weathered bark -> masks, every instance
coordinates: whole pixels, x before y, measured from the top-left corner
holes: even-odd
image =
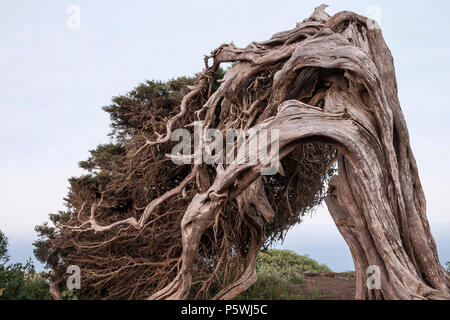
[[[433,242],[423,236],[421,243],[413,247],[414,257],[409,257],[403,240],[405,236],[397,222],[396,212],[388,182],[390,178],[385,159],[386,155],[381,145],[360,122],[350,118],[347,113],[330,113],[294,100],[281,104],[277,117],[259,125],[257,129],[266,128],[277,129],[280,133],[280,145],[283,157],[293,149],[293,144],[301,143],[305,139],[315,138],[334,144],[346,159],[340,162],[338,182],[330,185],[339,189],[337,195],[332,191],[327,203],[338,226],[350,247],[354,258],[358,277],[358,298],[412,299],[437,298],[449,298],[448,284],[445,273],[437,260],[430,260],[418,270],[412,259],[423,259],[430,253],[420,250],[424,243],[428,244],[431,251]],[[190,278],[189,265],[185,263],[197,248],[199,236],[204,229],[212,223],[218,207],[223,199],[207,196],[213,194],[227,194],[231,197],[241,193],[247,186],[257,179],[259,171],[265,164],[251,165],[243,165],[235,163],[218,176],[208,191],[195,197],[186,213],[183,228],[184,242],[183,265],[184,275]],[[367,292],[362,282],[367,265],[378,265],[382,270],[381,291],[373,293]],[[185,298],[186,291],[177,291],[173,298]],[[352,179],[350,184],[347,176],[351,171]],[[181,286],[189,287],[189,282],[182,282]],[[236,179],[240,181],[239,186],[234,188]]]
[[[49,286],[49,290],[51,297],[52,295],[53,300],[62,300],[61,292],[60,291],[58,286],[58,282],[53,281],[49,279],[44,279],[44,282]]]
[[[280,147],[284,156],[296,144],[311,140],[331,144],[342,154],[339,164],[339,175],[330,184],[330,194],[326,201],[335,222],[351,249],[357,274],[357,299],[445,299],[450,298],[448,277],[439,262],[434,241],[426,218],[425,201],[413,155],[409,144],[408,131],[398,102],[393,62],[379,29],[358,29],[357,24],[367,25],[367,19],[345,11],[328,20],[321,31],[297,45],[290,58],[276,75],[274,82],[274,95],[268,108],[281,104],[276,117],[258,124],[255,129],[278,129],[280,133]],[[184,237],[183,272],[189,274],[191,252],[195,252],[200,233],[213,221],[222,200],[211,195],[224,195],[228,198],[238,195],[257,178],[261,165],[240,165],[234,162],[223,173],[219,173],[208,191],[195,197],[185,215],[183,233]],[[327,90],[324,95],[324,105],[321,109],[292,99],[282,103],[289,95],[296,84],[298,74],[306,67],[342,70],[342,76],[332,76]],[[381,289],[372,291],[365,287],[365,270],[370,265],[378,265],[381,270]],[[185,298],[186,290],[176,292],[171,298]],[[184,288],[190,287],[184,282]]]

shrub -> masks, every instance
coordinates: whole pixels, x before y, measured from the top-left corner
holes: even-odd
[[[300,300],[318,298],[315,293],[306,294],[301,292],[303,281],[302,272],[328,272],[332,271],[325,264],[320,264],[307,256],[302,256],[288,250],[280,250],[272,249],[264,252],[260,252],[257,259],[257,265],[258,281],[245,292],[236,298],[239,300]]]
[[[35,272],[33,263],[29,259],[25,264],[19,263],[11,264],[7,264],[9,261],[9,257],[7,253],[7,247],[8,241],[4,234],[0,230],[0,300],[47,300],[51,298],[48,287],[45,283],[42,276]]]
[[[48,286],[45,283],[42,276],[36,272],[30,259],[26,264],[18,263],[6,265],[2,263],[0,266],[0,299],[5,300],[49,300],[50,298]]]
[[[62,292],[61,295],[64,300],[78,300],[78,296],[74,294],[73,290],[66,290]]]

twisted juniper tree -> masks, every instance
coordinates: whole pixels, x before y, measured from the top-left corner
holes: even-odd
[[[256,255],[261,248],[283,237],[286,231],[324,199],[338,228],[351,250],[357,274],[357,299],[450,299],[449,277],[440,264],[426,215],[425,200],[398,97],[393,60],[378,26],[374,21],[350,12],[342,12],[330,17],[324,10],[324,5],[317,8],[311,17],[298,24],[294,29],[278,33],[267,41],[253,42],[243,49],[226,43],[205,57],[205,69],[194,79],[182,78],[165,83],[147,82],[125,96],[115,98],[112,105],[105,108],[112,118],[113,143],[99,146],[81,166],[89,171],[87,175],[72,179],[66,210],[50,217],[56,227],[44,225],[37,228],[43,238],[36,243],[36,254],[52,268],[53,282],[62,281],[67,265],[76,264],[82,269],[82,293],[92,297],[170,299],[199,298],[231,299],[256,282]],[[185,128],[194,136],[193,125],[197,120],[202,122],[201,138],[205,139],[207,130],[251,129],[257,133],[267,130],[279,130],[278,156],[280,160],[277,174],[263,177],[260,171],[269,165],[270,156],[266,162],[239,161],[251,157],[245,145],[235,144],[237,158],[229,163],[207,165],[203,163],[175,164],[170,153],[177,142],[171,139],[174,129]],[[369,290],[366,286],[366,268],[373,264],[381,269],[381,290]],[[233,66],[223,75],[221,64],[231,62]],[[257,144],[258,152],[267,147]],[[248,143],[258,135],[246,137]]]

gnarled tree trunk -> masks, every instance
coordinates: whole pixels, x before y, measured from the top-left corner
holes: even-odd
[[[298,44],[281,69],[276,73],[273,88],[274,95],[269,106],[278,107],[277,115],[257,125],[254,129],[277,129],[280,133],[280,156],[286,156],[299,144],[311,141],[333,145],[340,152],[338,168],[339,174],[330,181],[330,193],[326,200],[330,213],[351,250],[357,272],[357,299],[450,299],[449,279],[439,262],[435,243],[431,234],[426,215],[425,200],[413,154],[410,147],[407,128],[398,100],[393,60],[379,30],[373,22],[353,13],[343,12],[326,21],[320,31]],[[185,298],[191,282],[191,262],[200,236],[207,227],[213,224],[217,211],[225,197],[236,197],[247,191],[260,192],[247,187],[256,182],[262,165],[241,165],[234,163],[219,173],[209,190],[196,196],[187,210],[182,224],[183,238],[183,266],[179,275],[169,288],[155,294],[152,298]],[[302,81],[302,72],[313,68],[331,70],[323,97],[323,107],[312,106],[294,99],[285,101]],[[366,287],[366,268],[371,265],[377,265],[381,271],[381,290],[371,290]],[[246,272],[246,283],[254,281],[254,260],[255,250],[249,250],[250,271]],[[248,287],[239,283],[226,294],[219,294],[218,298],[232,298]]]
[[[182,99],[179,113],[166,122],[166,135],[158,134],[155,141],[147,140],[130,158],[138,156],[145,148],[168,142],[176,122],[189,112],[189,101],[208,90],[208,99],[195,114],[204,123],[203,134],[208,128],[229,129],[254,129],[256,134],[249,137],[242,148],[255,142],[259,152],[265,153],[264,146],[254,141],[263,130],[279,130],[279,159],[287,159],[307,143],[332,146],[338,153],[338,174],[331,179],[326,203],[339,230],[350,248],[357,270],[357,299],[450,299],[450,278],[439,262],[436,246],[427,221],[425,199],[411,147],[406,123],[399,104],[393,60],[376,22],[350,12],[342,12],[330,17],[320,5],[311,17],[298,24],[294,29],[276,34],[269,40],[238,49],[232,44],[222,45],[205,58],[206,68],[188,94]],[[95,212],[102,209],[102,200],[112,207],[115,189],[92,206],[89,213],[82,207],[62,229],[72,232],[113,232],[118,227],[131,226],[138,230],[146,228],[157,207],[180,194],[185,196],[187,186],[195,179],[196,191],[181,220],[182,252],[180,259],[167,258],[164,270],[179,270],[170,284],[158,285],[149,299],[185,299],[189,295],[204,233],[215,227],[226,203],[235,199],[238,213],[249,231],[244,268],[237,280],[218,292],[215,299],[231,299],[256,282],[256,255],[265,241],[265,224],[273,222],[277,217],[266,194],[260,170],[270,165],[271,157],[264,162],[240,161],[253,156],[243,148],[236,159],[225,167],[194,164],[190,172],[179,185],[150,202],[142,213],[102,226],[96,221],[105,217]],[[222,62],[237,62],[226,74],[219,88],[211,94],[212,80]],[[380,289],[371,290],[366,285],[368,266],[378,266],[381,272]],[[152,232],[150,236],[156,243],[159,237]],[[120,236],[115,236],[101,244],[112,242]],[[158,260],[147,265],[160,266]],[[113,273],[105,268],[105,277]],[[287,187],[286,198],[289,206],[289,191]]]

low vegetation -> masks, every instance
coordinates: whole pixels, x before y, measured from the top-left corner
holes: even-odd
[[[35,272],[34,264],[29,259],[25,264],[19,263],[9,264],[9,257],[7,249],[8,241],[4,234],[0,230],[0,300],[47,300],[51,299],[48,288],[41,274]]]
[[[302,256],[288,250],[281,250],[271,249],[263,251],[258,254],[257,263],[258,281],[246,292],[240,295],[237,299],[244,300],[255,300],[259,299],[270,300],[293,300],[316,299],[320,298],[315,292],[306,293],[301,290],[304,284],[302,272],[330,272],[330,270],[325,264],[320,264],[307,256]],[[48,288],[41,273],[37,273],[31,260],[24,264],[20,263],[10,264],[7,249],[8,241],[4,234],[0,231],[0,300],[47,300],[51,299]],[[78,298],[74,292],[66,290],[61,293],[64,300],[77,300]]]
[[[325,264],[320,264],[307,256],[302,256],[288,250],[280,250],[272,249],[258,253],[257,264],[258,281],[244,293],[236,298],[240,300],[295,300],[316,299],[320,298],[316,292],[305,293],[302,289],[304,286],[304,281],[302,275],[303,272],[332,272]]]
[[[317,292],[305,290],[305,281],[302,273],[326,273],[332,271],[325,264],[321,264],[309,257],[300,255],[288,250],[269,249],[259,252],[257,260],[258,281],[246,291],[237,297],[238,300],[313,300],[322,298]],[[20,263],[10,264],[8,252],[8,240],[0,230],[0,300],[51,300],[48,287],[41,273],[37,273],[31,260],[24,264]],[[76,293],[66,289],[61,293],[64,300],[78,300]],[[450,261],[446,261],[445,266],[450,273]],[[348,280],[355,280],[349,274]],[[94,297],[84,297],[84,299],[91,299]]]

